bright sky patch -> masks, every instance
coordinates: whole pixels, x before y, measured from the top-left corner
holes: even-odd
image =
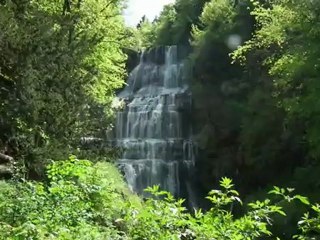
[[[138,23],[142,16],[146,15],[147,18],[152,21],[161,11],[164,5],[171,3],[172,3],[176,0],[129,0],[127,4],[128,4],[128,8],[124,12],[126,23],[131,26],[135,26]]]

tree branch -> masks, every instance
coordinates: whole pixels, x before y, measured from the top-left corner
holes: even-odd
[[[71,11],[71,4],[70,0],[64,0],[63,11],[63,15],[67,14],[65,13],[68,12],[70,13]]]
[[[106,5],[101,11],[101,13],[105,11],[110,5],[115,3],[119,0],[110,0]]]
[[[2,153],[0,153],[0,162],[12,162],[14,160],[13,157],[6,155]]]

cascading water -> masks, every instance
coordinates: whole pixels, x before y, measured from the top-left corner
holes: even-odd
[[[184,61],[179,55],[179,48],[175,46],[155,49],[141,54],[139,63],[130,74],[127,85],[118,97],[125,102],[125,108],[117,113],[116,132],[117,146],[123,149],[122,157],[118,162],[131,189],[139,194],[143,194],[145,188],[159,183],[161,189],[169,191],[176,197],[185,197],[189,199],[189,204],[194,205],[194,199],[192,185],[192,172],[195,158],[193,141],[191,140],[192,130],[190,122],[191,96],[188,86],[187,73]]]

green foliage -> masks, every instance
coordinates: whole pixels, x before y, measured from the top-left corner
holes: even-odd
[[[162,12],[161,12],[160,16],[156,21],[157,26],[156,35],[156,39],[153,45],[189,45],[189,39],[191,35],[191,28],[192,24],[199,24],[199,16],[206,1],[208,0],[178,0],[172,5],[166,6]]]
[[[125,28],[121,17],[122,1],[17,1],[0,1],[0,99],[0,153],[5,153],[19,161],[15,168],[23,166],[40,171],[50,159],[60,159],[72,152],[82,156],[89,156],[77,148],[80,137],[88,135],[103,136],[103,130],[110,127],[114,90],[123,84],[125,56],[120,48],[147,48],[160,45],[191,44],[193,48],[190,61],[194,106],[193,119],[200,149],[199,170],[201,176],[199,188],[207,192],[212,181],[227,175],[237,179],[240,192],[248,193],[277,182],[284,182],[311,193],[310,199],[300,195],[292,196],[291,189],[275,188],[270,193],[281,199],[275,204],[269,199],[250,202],[240,214],[236,210],[242,202],[230,179],[223,178],[220,183],[223,189],[210,191],[207,199],[212,205],[206,212],[200,209],[190,213],[185,209],[183,200],[176,200],[168,193],[154,187],[146,190],[153,196],[142,202],[127,189],[121,177],[112,165],[100,162],[96,163],[71,157],[66,161],[53,162],[47,169],[46,182],[0,182],[0,239],[262,239],[279,236],[288,229],[280,229],[271,236],[274,215],[284,215],[286,211],[279,206],[285,204],[293,211],[298,201],[311,210],[299,220],[294,239],[318,239],[320,233],[319,206],[310,200],[317,199],[319,163],[310,161],[320,157],[319,98],[319,2],[303,0],[248,1],[212,0],[179,0],[165,8],[158,19],[151,23],[143,18],[137,29]],[[34,172],[30,171],[28,177],[34,177]]]
[[[201,173],[201,186],[207,193],[211,182],[227,175],[236,179],[241,193],[256,193],[267,186],[279,183],[292,186],[305,193],[312,199],[319,200],[317,175],[319,170],[320,143],[319,112],[319,58],[320,54],[318,45],[319,33],[319,1],[297,0],[276,0],[272,1],[258,0],[213,0],[209,1],[187,0],[178,0],[175,4],[165,9],[159,20],[153,23],[156,39],[149,43],[153,46],[164,44],[187,44],[191,42],[192,48],[189,65],[193,72],[190,76],[194,103],[192,118],[200,151],[197,171]],[[304,233],[296,237],[302,239],[317,239],[317,211],[310,211],[300,223],[300,230]],[[298,200],[310,207],[309,200],[299,195],[291,197],[281,191],[279,195],[290,203]],[[222,200],[224,192],[213,191],[209,199],[215,201]],[[255,207],[268,207],[269,201],[259,201]],[[291,235],[287,233],[280,238],[291,239]],[[293,222],[289,215],[287,225]],[[290,211],[294,212],[296,207],[291,207]],[[285,233],[280,227],[279,232]],[[207,235],[204,239],[210,239]]]
[[[277,214],[285,217],[286,215],[281,206],[274,204],[268,199],[261,201],[256,201],[248,204],[248,211],[243,215],[239,217],[234,217],[232,211],[234,204],[238,203],[242,203],[239,197],[239,194],[233,187],[232,181],[227,178],[223,178],[220,182],[222,190],[211,190],[208,197],[213,206],[205,213],[200,208],[191,214],[182,206],[183,200],[175,200],[169,193],[159,190],[158,186],[146,189],[155,197],[145,201],[143,209],[132,209],[127,218],[129,235],[133,239],[232,239],[259,239],[273,236],[270,229],[274,215]],[[276,187],[269,193],[281,196],[282,200],[289,202],[296,200],[305,204],[309,205],[307,198],[299,195],[290,196],[292,189],[286,190]],[[307,231],[312,231],[311,226],[312,221],[314,227],[318,217],[306,220],[308,223],[304,221],[307,215],[305,215],[300,222],[301,233],[305,232],[302,227],[306,227]],[[303,235],[294,236],[303,239]]]
[[[152,195],[142,202],[138,197],[129,192],[116,168],[109,163],[101,162],[94,164],[86,160],[80,160],[73,156],[67,160],[53,162],[47,169],[47,182],[33,182],[29,181],[13,182],[0,182],[0,239],[111,239],[213,239],[228,239],[233,240],[258,239],[272,235],[270,228],[274,214],[286,216],[282,208],[268,199],[253,202],[248,204],[248,209],[243,215],[236,217],[233,213],[233,207],[238,203],[242,204],[238,194],[230,178],[223,178],[220,182],[221,190],[211,190],[207,198],[213,206],[206,212],[200,209],[190,212],[183,205],[184,199],[176,200],[169,192],[161,191],[158,185],[145,190]],[[317,214],[312,216],[307,212],[298,223],[301,234],[294,235],[298,239],[312,239],[308,237],[320,234],[319,227],[320,210],[318,204],[312,205],[305,197],[298,195],[291,196],[293,189],[284,189],[276,187],[269,193],[279,196],[281,200],[290,203],[295,200],[309,206]]]
[[[137,27],[136,33],[137,31],[136,38],[140,40],[138,40],[140,48],[145,48],[161,46],[168,45],[189,45],[190,41],[191,33],[191,28],[193,24],[200,24],[199,17],[202,11],[204,4],[209,0],[178,0],[173,4],[169,4],[164,7],[158,18],[156,18],[151,24],[144,16],[141,20]]]
[[[305,136],[309,144],[309,154],[314,158],[318,158],[319,151],[318,147],[319,136],[318,132],[319,130],[317,122],[318,116],[318,76],[318,59],[319,53],[316,40],[319,35],[319,31],[318,27],[319,17],[318,11],[320,6],[318,2],[310,1],[280,0],[282,1],[275,1],[269,4],[263,4],[253,0],[254,7],[251,13],[255,18],[259,27],[255,31],[253,37],[237,50],[233,55],[234,59],[247,63],[252,55],[260,54],[261,58],[260,63],[266,66],[273,82],[273,95],[277,100],[279,104],[286,112],[288,121],[302,120],[306,129]]]
[[[81,239],[103,239],[121,239],[120,234],[113,223],[122,213],[125,204],[125,200],[134,204],[139,204],[139,201],[133,197],[126,197],[129,195],[125,191],[125,186],[120,175],[117,171],[115,167],[107,163],[98,163],[94,165],[90,162],[86,160],[79,160],[74,157],[70,157],[70,159],[65,161],[58,161],[50,165],[47,170],[48,182],[44,183],[37,182],[1,183],[5,186],[1,188],[0,195],[1,202],[0,209],[0,223],[2,227],[0,231],[0,239]]]
[[[43,1],[39,2],[30,0],[19,2],[8,0],[0,4],[0,29],[1,33],[0,46],[1,55],[0,66],[0,98],[4,100],[0,106],[0,151],[7,151],[14,157],[24,161],[27,166],[33,165],[34,170],[41,162],[51,158],[56,159],[68,153],[77,146],[81,136],[92,135],[97,136],[101,135],[110,123],[111,114],[113,110],[111,103],[114,95],[114,90],[122,86],[125,73],[124,64],[126,57],[122,52],[121,45],[126,43],[126,32],[121,14],[122,8],[122,1]],[[53,150],[59,148],[59,151]]]
[[[317,159],[318,119],[318,88],[317,74],[318,58],[317,37],[318,3],[307,1],[282,0],[276,1],[246,1],[214,0],[210,1],[183,0],[175,2],[169,13],[168,9],[163,12],[163,19],[153,26],[163,25],[167,32],[156,30],[157,38],[153,45],[162,44],[183,44],[191,42],[192,48],[189,64],[192,70],[191,81],[194,107],[192,116],[196,134],[195,138],[198,142],[200,149],[199,170],[205,191],[209,190],[209,183],[213,178],[217,180],[223,176],[228,175],[239,180],[240,191],[247,193],[270,184],[284,181],[291,182],[295,168],[308,163],[310,158]]]
[[[182,206],[184,200],[178,200],[177,202],[169,192],[159,191],[159,186],[155,186],[151,188],[148,188],[146,191],[152,194],[155,198],[148,198],[144,203],[143,208],[132,208],[128,213],[126,219],[128,230],[128,235],[132,237],[132,239],[178,239],[185,234],[189,234],[187,229],[186,229],[190,215],[186,212],[186,208]]]
[[[137,42],[135,46],[136,50],[139,50],[152,47],[155,41],[156,35],[156,28],[155,23],[151,23],[145,16],[142,18],[134,31],[135,33],[135,39]]]

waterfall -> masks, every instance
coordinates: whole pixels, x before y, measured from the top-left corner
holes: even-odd
[[[187,69],[177,46],[169,46],[162,48],[154,49],[141,54],[139,63],[129,75],[127,85],[117,96],[125,102],[125,108],[117,113],[116,130],[116,143],[123,151],[118,163],[131,189],[139,194],[144,194],[143,191],[146,187],[158,184],[164,190],[170,191],[175,197],[185,197],[189,199],[195,199],[192,188],[192,173],[195,162],[194,146],[191,138],[192,130],[190,121],[191,95],[188,84]]]

